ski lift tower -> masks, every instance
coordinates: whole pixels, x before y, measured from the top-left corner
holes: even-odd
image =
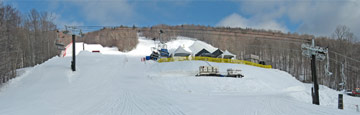
[[[324,60],[327,56],[328,52],[328,49],[323,47],[315,46],[315,41],[313,37],[312,42],[312,44],[303,44],[301,45],[302,51],[302,55],[304,55],[306,57],[311,58],[311,69],[312,77],[314,84],[314,85],[311,91],[312,93],[312,100],[313,104],[320,105],[319,96],[319,91],[318,93],[319,87],[319,85],[317,80],[316,69],[316,60],[320,60],[320,61]]]
[[[160,29],[159,32],[159,39],[160,43],[163,43],[161,36],[164,32]]]
[[[163,30],[160,29],[159,32],[159,42],[157,48],[159,50],[163,49],[167,49],[167,47],[162,38],[162,34],[164,33]]]
[[[72,49],[73,51],[72,52],[72,56],[71,67],[72,71],[76,71],[76,65],[75,60],[76,62],[76,56],[75,51],[76,53],[75,46],[75,41],[76,43],[75,37],[76,37],[74,33],[77,32],[75,31],[79,29],[75,26],[67,26],[65,25],[66,30],[68,31],[68,29],[70,29],[72,34],[72,47],[73,45]]]
[[[158,50],[160,54],[160,58],[164,57],[168,58],[166,57],[169,57],[169,53],[167,47],[167,46],[164,42],[161,35],[164,33],[163,30],[160,29],[159,32],[159,39],[160,43],[158,45]]]
[[[155,37],[153,40],[154,40],[155,47],[151,47],[152,53],[151,55],[150,53],[150,59],[157,60],[159,58],[169,57],[169,53],[167,47],[167,46],[162,39],[161,35],[164,33],[163,30],[159,30],[159,37],[157,42]]]

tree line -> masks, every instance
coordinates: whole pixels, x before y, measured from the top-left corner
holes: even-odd
[[[58,54],[58,51],[55,44],[57,36],[56,26],[53,22],[55,17],[51,13],[45,12],[40,12],[34,9],[33,9],[27,13],[23,14],[13,7],[9,5],[5,5],[0,2],[0,85],[6,82],[10,79],[16,77],[16,69],[21,68],[32,66],[39,64]]]
[[[89,32],[78,38],[80,39],[76,40],[79,41],[90,44],[100,44],[105,47],[117,47],[119,51],[125,51],[123,52],[130,51],[135,48],[138,43],[137,32],[138,31],[134,28],[124,28],[121,26],[122,27],[114,28],[103,28],[100,30]]]

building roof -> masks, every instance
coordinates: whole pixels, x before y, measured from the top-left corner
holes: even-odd
[[[213,52],[218,49],[204,42],[200,41],[196,41],[188,48],[193,52],[191,53],[195,54],[199,53],[202,49],[206,49],[209,53],[212,52]]]
[[[180,46],[173,52],[174,56],[187,56],[191,55],[191,52],[185,50],[183,47]]]
[[[211,52],[207,51],[204,47],[203,49],[199,51],[199,52],[194,55],[197,56],[201,56],[206,53],[209,54]]]
[[[233,54],[226,50],[225,50],[222,55],[223,58],[230,58],[235,57],[237,56]]]
[[[215,58],[221,56],[223,53],[224,52],[219,49],[218,49],[212,53]]]

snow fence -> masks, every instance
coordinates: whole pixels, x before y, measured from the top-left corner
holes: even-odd
[[[238,64],[242,64],[254,66],[264,68],[272,68],[272,66],[270,65],[264,65],[243,60],[229,59],[218,58],[206,57],[197,56],[195,57],[179,57],[165,58],[161,58],[157,61],[160,63],[165,62],[184,61],[186,61],[197,60],[213,62],[222,63],[227,63]]]

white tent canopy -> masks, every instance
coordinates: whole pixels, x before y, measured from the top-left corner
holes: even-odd
[[[187,56],[191,55],[191,52],[185,50],[183,47],[179,46],[173,53],[173,56]]]
[[[223,57],[221,58],[228,58],[226,59],[236,58],[236,55],[235,55],[231,53],[227,50],[225,50],[221,56]]]
[[[194,55],[196,54],[203,49],[205,49],[210,52],[213,52],[217,50],[218,49],[204,42],[200,41],[195,41],[189,48],[193,54]]]

